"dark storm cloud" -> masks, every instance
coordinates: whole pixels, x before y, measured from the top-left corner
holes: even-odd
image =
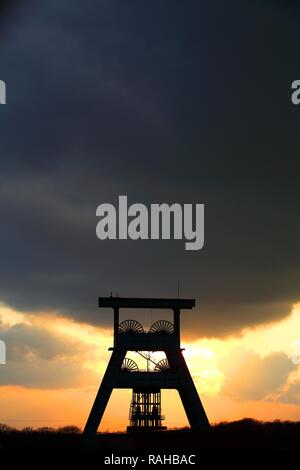
[[[1,44],[1,78],[7,81],[8,105],[0,107],[1,157],[0,195],[1,231],[0,295],[2,300],[19,309],[58,310],[89,322],[107,323],[111,317],[96,310],[97,296],[117,292],[121,295],[173,296],[177,294],[177,279],[181,279],[181,295],[198,298],[200,334],[219,335],[237,331],[242,327],[280,318],[289,313],[292,303],[300,299],[298,241],[300,237],[298,137],[299,110],[290,101],[290,83],[300,77],[300,64],[297,47],[300,16],[298,6],[281,2],[220,2],[158,3],[90,1],[76,2],[45,1],[30,5]],[[117,202],[118,194],[127,194],[131,202],[194,202],[206,204],[205,248],[200,252],[185,252],[182,242],[99,242],[95,235],[95,207],[102,202]],[[188,314],[184,317],[187,332],[195,331],[195,316]]]
[[[12,15],[19,11],[22,3],[20,0],[1,0],[0,5],[0,31],[8,24],[10,19],[11,19]]]

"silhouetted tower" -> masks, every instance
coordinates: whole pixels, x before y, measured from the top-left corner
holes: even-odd
[[[210,425],[182,353],[180,345],[180,310],[185,309],[192,309],[195,305],[195,300],[189,299],[154,299],[122,298],[112,297],[99,298],[99,308],[111,307],[114,311],[114,347],[109,349],[112,354],[97,395],[84,430],[85,435],[94,435],[97,431],[112,391],[115,388],[129,388],[133,390],[133,395],[130,412],[130,428],[162,428],[162,422],[160,393],[161,389],[177,389],[192,429],[207,429]],[[119,323],[119,308],[142,309],[171,309],[173,313],[173,323],[165,320],[161,320],[154,323],[148,332],[145,332],[143,327],[137,320],[126,320]],[[154,371],[139,371],[137,364],[126,356],[127,351],[163,351],[167,357],[156,364]]]

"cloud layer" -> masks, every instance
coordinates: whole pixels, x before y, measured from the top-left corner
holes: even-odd
[[[72,3],[48,0],[41,3],[33,2],[6,31],[1,44],[1,72],[8,85],[8,105],[0,108],[1,158],[0,194],[1,231],[0,236],[0,299],[22,311],[54,310],[97,325],[111,323],[111,315],[97,311],[97,297],[112,292],[127,296],[177,296],[177,279],[181,280],[181,295],[198,298],[197,315],[187,314],[185,324],[191,335],[222,335],[238,331],[243,327],[281,318],[289,313],[292,304],[300,298],[298,241],[300,237],[299,208],[298,110],[291,105],[289,88],[299,69],[298,38],[299,29],[295,13],[299,8],[295,2],[272,2],[255,2],[242,6],[237,1],[191,2],[188,7],[170,2],[146,5],[136,1],[129,5],[103,0]],[[132,202],[206,203],[205,248],[199,253],[185,253],[181,242],[99,242],[95,235],[97,204],[116,201],[120,194],[127,194]]]
[[[11,325],[0,323],[0,337],[5,342],[7,351],[6,364],[1,366],[0,386],[19,386],[38,389],[61,389],[87,387],[95,384],[99,379],[95,372],[86,366],[87,361],[95,356],[95,347],[86,344],[53,331],[48,327],[42,327],[34,321],[28,324],[18,323]]]

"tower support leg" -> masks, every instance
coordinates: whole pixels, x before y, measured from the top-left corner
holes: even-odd
[[[111,357],[96,397],[88,419],[84,431],[84,435],[88,436],[92,436],[96,434],[105,410],[113,389],[115,385],[117,377],[121,368],[122,364],[126,354],[126,350],[114,350]]]
[[[177,372],[178,378],[178,391],[190,425],[192,429],[206,429],[211,428],[203,406],[188,368],[181,351],[180,351],[166,353],[168,361],[172,370]]]

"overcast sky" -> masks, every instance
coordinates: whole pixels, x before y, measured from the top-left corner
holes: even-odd
[[[219,336],[239,332],[241,328],[282,318],[290,312],[292,304],[300,300],[299,137],[299,109],[291,104],[291,82],[300,78],[299,32],[300,24],[299,6],[296,1],[157,1],[153,2],[97,0],[76,1],[45,0],[28,2],[28,6],[1,23],[0,44],[0,78],[7,83],[7,106],[0,106],[0,300],[20,311],[54,311],[97,325],[111,325],[111,317],[97,309],[97,296],[115,293],[124,296],[176,296],[179,278],[182,296],[197,298],[197,311],[186,315],[186,327],[190,334]],[[96,237],[96,207],[103,202],[116,203],[120,194],[126,194],[130,202],[205,203],[205,245],[202,251],[186,252],[182,241],[99,241]]]

